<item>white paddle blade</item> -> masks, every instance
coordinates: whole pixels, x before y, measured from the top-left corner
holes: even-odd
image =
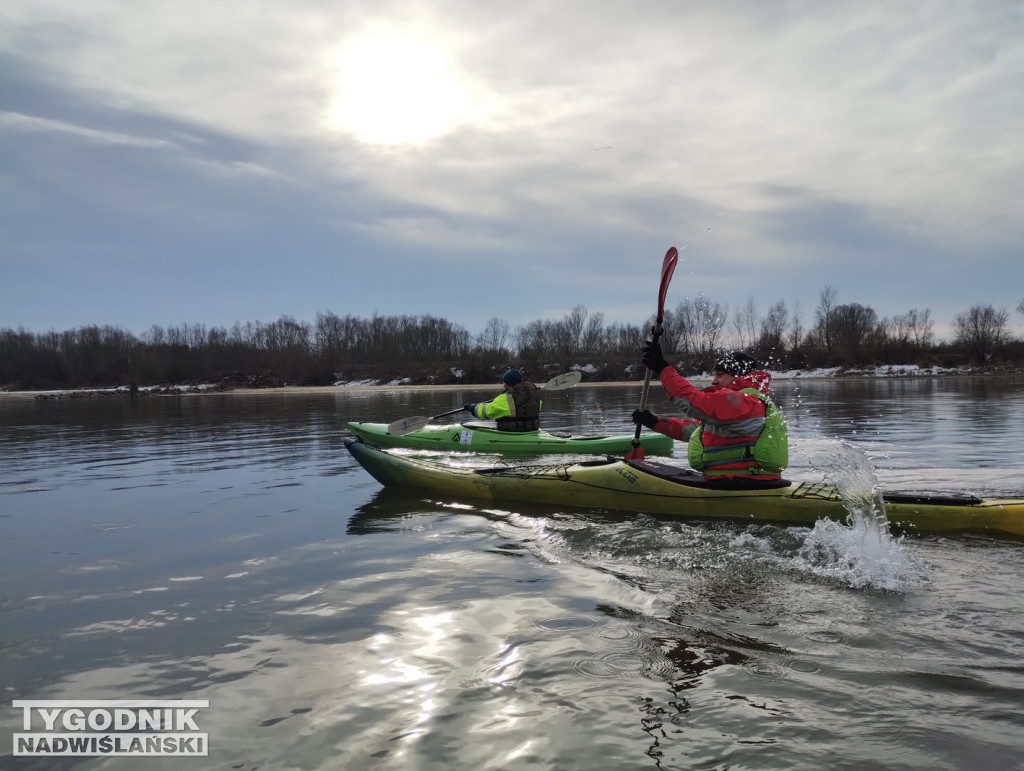
[[[389,424],[386,430],[389,435],[396,436],[402,436],[424,428],[431,419],[426,416],[415,416],[401,419]]]
[[[578,371],[572,371],[554,377],[542,386],[542,390],[560,390],[572,387],[581,382],[582,374]]]

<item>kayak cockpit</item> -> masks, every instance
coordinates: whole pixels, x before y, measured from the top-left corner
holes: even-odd
[[[646,474],[678,484],[696,488],[715,490],[761,490],[787,488],[793,484],[788,480],[782,479],[759,480],[755,479],[704,479],[702,475],[695,471],[677,466],[643,460],[625,460],[630,467]]]

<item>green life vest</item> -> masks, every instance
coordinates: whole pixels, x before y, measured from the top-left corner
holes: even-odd
[[[743,388],[739,392],[754,395],[764,403],[766,412],[764,425],[755,441],[712,448],[704,447],[702,442],[703,422],[691,435],[688,442],[688,461],[693,469],[703,472],[705,476],[724,475],[780,475],[788,465],[788,428],[780,410],[770,399],[755,388]],[[737,464],[747,459],[754,461],[745,469],[741,468],[719,469],[720,466]]]

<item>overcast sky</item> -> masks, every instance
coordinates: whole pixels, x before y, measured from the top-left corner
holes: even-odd
[[[980,303],[1008,310],[1012,327],[1024,329],[1016,304],[1024,297],[1024,7],[1019,0],[429,0],[317,2],[257,0],[4,0],[0,13],[0,326],[39,332],[106,323],[141,333],[155,324],[224,326],[289,316],[312,323],[317,313],[439,315],[477,334],[492,316],[516,325],[559,318],[579,304],[611,321],[640,324],[655,311],[661,258],[672,244],[682,253],[666,305],[701,295],[736,310],[752,300],[761,315],[781,298],[809,324],[823,287],[835,286],[838,302],[868,304],[882,317],[928,308],[941,335],[956,313]]]

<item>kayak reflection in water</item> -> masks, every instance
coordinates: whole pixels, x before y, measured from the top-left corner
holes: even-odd
[[[468,403],[463,407],[476,418],[484,420],[495,420],[498,430],[520,432],[539,430],[539,415],[542,404],[540,397],[540,388],[535,384],[523,381],[522,373],[517,369],[510,369],[501,377],[505,390],[490,402]]]
[[[632,421],[650,429],[688,443],[688,461],[694,469],[703,473],[705,479],[779,480],[788,462],[788,430],[784,417],[769,395],[771,374],[758,368],[758,361],[743,351],[725,353],[714,363],[712,384],[704,389],[698,389],[678,373],[665,359],[658,340],[654,338],[643,346],[642,363],[659,377],[668,399],[678,402],[687,418],[662,418],[646,410],[633,412]]]

